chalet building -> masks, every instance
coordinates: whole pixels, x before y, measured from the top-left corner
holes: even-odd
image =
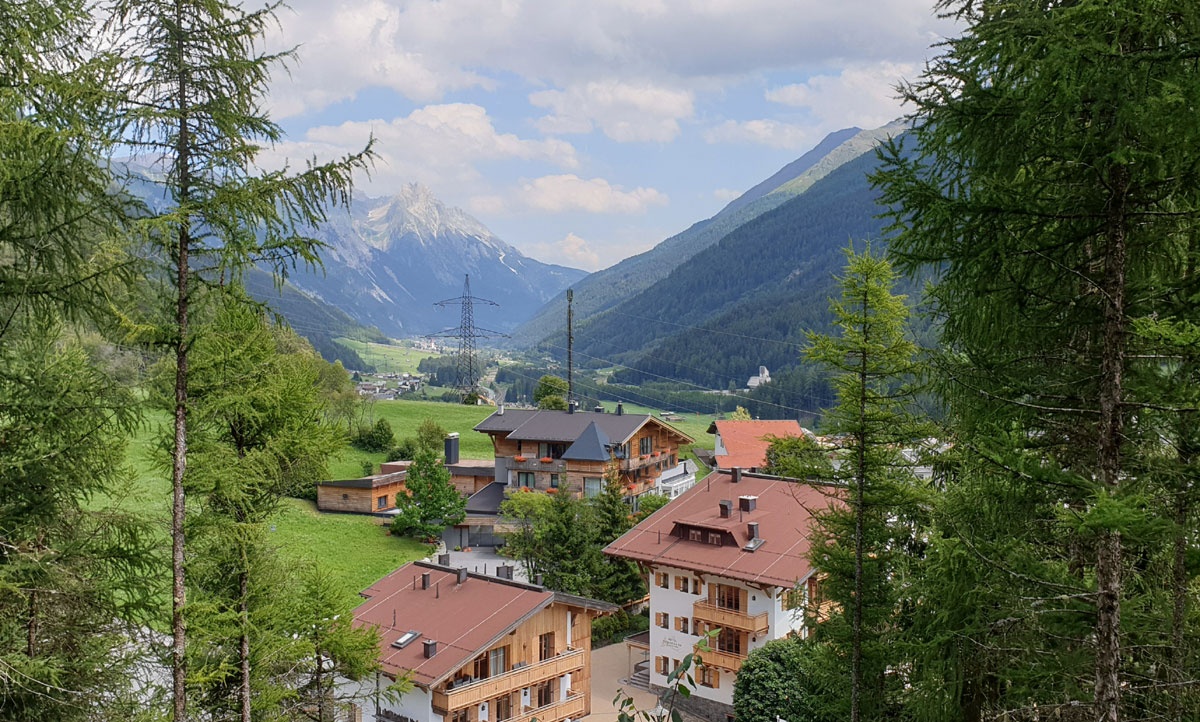
[[[733,713],[733,686],[737,672],[750,651],[774,639],[804,632],[803,606],[816,591],[816,578],[808,560],[811,512],[829,505],[828,489],[734,470],[713,472],[678,499],[647,518],[607,547],[605,554],[634,561],[649,574],[651,626],[645,652],[651,689],[663,691],[668,675],[710,630],[720,630],[693,676],[697,685],[683,705],[702,718],[721,720]]]
[[[647,492],[671,493],[674,489],[694,483],[694,472],[689,475],[679,458],[680,447],[695,441],[654,416],[626,414],[618,403],[616,413],[510,409],[500,408],[474,428],[490,436],[495,452],[495,481],[510,489],[520,487],[592,497],[601,493],[606,465],[616,461],[627,497],[632,500]]]
[[[407,494],[406,480],[407,472],[403,469],[355,479],[326,481],[317,483],[317,507],[320,512],[341,512],[385,515],[396,510],[396,500],[398,495]]]
[[[745,470],[754,470],[763,468],[766,464],[766,454],[772,438],[781,438],[806,436],[813,439],[813,433],[805,429],[795,420],[716,420],[708,427],[708,433],[715,435],[714,458],[716,466],[723,469],[741,468]]]
[[[376,628],[381,636],[379,655],[383,678],[367,683],[350,717],[363,722],[552,722],[583,717],[590,713],[590,647],[592,619],[616,611],[615,605],[551,591],[538,586],[422,562],[412,562],[396,570],[361,593],[367,599],[353,612],[355,626]],[[407,675],[415,689],[396,698],[372,693]]]

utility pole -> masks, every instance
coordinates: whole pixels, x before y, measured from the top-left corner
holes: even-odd
[[[567,296],[568,307],[567,316],[568,348],[568,369],[567,376],[568,388],[567,401],[569,407],[574,398],[573,391],[573,289],[567,289]]]

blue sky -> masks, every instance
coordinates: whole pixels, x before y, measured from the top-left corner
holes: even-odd
[[[826,133],[849,126],[877,127],[903,114],[893,88],[903,78],[914,79],[952,24],[935,16],[929,0],[499,0],[295,0],[281,12],[272,47],[299,46],[299,57],[287,72],[276,72],[268,109],[289,138],[269,153],[276,159],[332,158],[358,149],[374,134],[380,158],[371,177],[359,180],[358,191],[373,196],[389,195],[408,182],[426,185],[445,203],[465,209],[506,241],[539,260],[595,271],[642,251],[704,218],[817,143]]]

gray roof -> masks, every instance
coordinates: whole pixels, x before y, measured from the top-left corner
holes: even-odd
[[[492,482],[468,498],[466,505],[466,513],[470,515],[487,515],[491,516],[498,515],[501,502],[503,501],[506,484],[501,482]]]
[[[501,431],[511,431],[540,412],[535,409],[498,409],[476,426],[474,430],[482,432]]]
[[[497,431],[501,432],[508,431],[508,439],[519,440],[557,442],[573,442],[580,437],[588,426],[594,422],[598,427],[612,442],[623,443],[632,438],[637,431],[653,417],[648,415],[621,414],[578,411],[572,413],[565,411],[527,410],[506,410],[502,415],[498,410],[474,428],[478,431],[484,432]]]
[[[608,448],[610,441],[607,435],[599,429],[597,423],[593,420],[571,446],[562,454],[562,459],[575,460],[599,461],[604,462],[610,460],[610,452]]]

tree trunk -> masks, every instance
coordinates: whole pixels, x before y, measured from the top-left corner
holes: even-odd
[[[180,221],[176,253],[176,283],[175,352],[176,360],[173,464],[172,469],[172,640],[173,720],[183,722],[187,719],[186,682],[186,627],[184,609],[186,599],[184,557],[185,492],[184,486],[187,452],[188,352],[190,230],[188,218]],[[190,191],[190,140],[187,120],[188,98],[188,79],[182,70],[178,82],[179,135],[177,141],[175,162],[178,175],[180,205],[186,205]],[[182,60],[184,52],[182,31],[175,48]],[[177,19],[183,21],[183,8],[177,2],[176,11]]]
[[[239,610],[240,632],[239,645],[240,673],[239,701],[241,709],[241,722],[251,722],[251,687],[250,664],[249,611],[248,599],[249,583],[249,574],[245,567],[246,562],[244,550],[242,556],[243,569],[239,574]]]
[[[1099,290],[1103,306],[1103,325],[1101,342],[1098,435],[1098,462],[1101,493],[1113,494],[1119,487],[1121,480],[1121,444],[1123,428],[1123,381],[1126,335],[1126,278],[1127,250],[1125,201],[1128,188],[1128,172],[1118,165],[1112,173],[1104,259],[1103,280]],[[1097,624],[1095,684],[1096,718],[1098,722],[1120,722],[1120,611],[1122,544],[1120,531],[1114,529],[1103,532],[1097,543],[1096,577],[1097,581]]]

